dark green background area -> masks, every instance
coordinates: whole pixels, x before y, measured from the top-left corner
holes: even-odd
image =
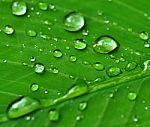
[[[56,7],[56,11],[49,10],[43,11],[38,8],[38,0],[21,0],[26,2],[28,7],[27,15],[19,17],[12,15],[11,8],[12,0],[0,0],[0,30],[6,25],[12,25],[16,32],[12,35],[6,35],[1,30],[0,35],[0,114],[6,114],[8,105],[18,98],[20,96],[29,96],[38,99],[43,99],[50,98],[54,99],[66,93],[66,92],[73,84],[77,78],[86,79],[92,81],[101,77],[106,77],[108,81],[109,79],[105,71],[111,66],[121,67],[122,75],[127,74],[131,74],[135,71],[141,70],[141,64],[146,60],[150,59],[150,48],[144,48],[144,42],[139,37],[139,33],[143,31],[150,33],[150,4],[148,0],[113,0],[110,2],[106,0],[40,0],[40,2],[53,3]],[[150,77],[121,84],[118,88],[110,88],[70,100],[46,109],[41,110],[33,113],[27,116],[34,117],[34,120],[25,120],[26,116],[16,119],[10,120],[4,123],[0,123],[0,127],[80,127],[149,127],[150,125],[149,119],[150,115],[150,110],[145,110],[145,106],[150,107],[150,100],[149,87]],[[63,25],[62,23],[65,15],[73,11],[80,12],[85,18],[85,29],[89,30],[89,35],[87,36],[82,35],[82,31],[76,32],[68,32],[63,29]],[[102,35],[107,35],[111,36],[117,40],[120,46],[116,51],[112,53],[116,59],[112,59],[108,54],[99,54],[94,52],[92,48],[93,42]],[[46,68],[46,72],[42,75],[37,75],[31,66],[23,66],[22,62],[28,65],[33,65],[35,64],[29,61],[31,56],[35,56],[37,62],[43,63]],[[85,39],[88,46],[86,50],[80,51],[74,49],[74,39],[81,38]],[[48,111],[53,108],[59,109],[60,115],[60,120],[57,122],[50,122],[48,118]],[[135,61],[138,65],[136,69],[132,71],[123,71],[128,62],[132,62]],[[102,71],[96,71],[91,65],[95,62],[100,62],[104,64],[106,70]],[[78,110],[78,104],[83,101],[88,101],[88,106],[86,110],[82,112]],[[60,49],[63,54],[63,58],[55,58],[52,53],[54,49]],[[134,101],[129,101],[127,96],[130,91],[137,93],[137,99]],[[30,29],[34,30],[38,33],[37,37],[30,37],[26,35],[26,31]],[[29,86],[33,83],[39,83],[39,90],[36,92],[32,92]],[[59,74],[54,74],[47,70],[53,65],[59,69]],[[69,62],[69,56],[74,54],[77,58],[77,62]],[[51,37],[47,40],[40,37],[40,32]],[[50,26],[43,24],[44,20],[47,20],[55,25]],[[122,54],[126,61],[117,63],[116,60],[122,57]],[[80,115],[84,115],[84,118],[78,121],[75,118]],[[133,122],[133,117],[138,116],[138,122]],[[83,64],[84,60],[91,64],[87,65]],[[102,15],[98,15],[98,11],[102,12]],[[106,24],[106,20],[110,20],[110,23]],[[113,93],[114,95],[111,99],[109,96]],[[68,78],[73,75],[75,79]],[[34,11],[29,10],[34,6]],[[7,64],[2,61],[7,59]],[[48,89],[48,94],[43,93]],[[40,15],[36,15],[36,12],[40,12]],[[54,41],[56,37],[59,41]],[[69,51],[65,48],[69,46]],[[29,18],[26,16],[28,15],[32,16]],[[47,29],[51,26],[51,30]],[[43,48],[43,52],[39,51]],[[102,82],[98,82],[99,86]],[[119,89],[116,93],[115,89]],[[59,96],[58,93],[62,93]]]

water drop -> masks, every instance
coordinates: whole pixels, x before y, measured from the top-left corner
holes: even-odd
[[[89,31],[84,29],[82,32],[82,35],[87,36],[89,35]]]
[[[3,28],[3,32],[8,35],[10,35],[14,33],[15,31],[13,27],[9,25],[7,25]]]
[[[135,62],[131,62],[126,65],[126,70],[129,71],[133,70],[137,67],[137,63]]]
[[[93,64],[94,69],[98,70],[99,71],[105,70],[104,69],[104,65],[102,63],[98,62],[97,62]]]
[[[70,61],[73,62],[77,61],[77,59],[75,55],[71,55],[69,58]]]
[[[128,99],[132,101],[133,101],[137,98],[137,94],[134,92],[129,92],[128,95]]]
[[[50,109],[48,116],[50,121],[56,122],[57,121],[60,119],[60,115],[59,111],[58,111],[55,109],[51,110]]]
[[[59,72],[58,68],[53,68],[52,71],[52,73],[56,74],[60,73]]]
[[[143,40],[148,40],[149,38],[149,34],[146,32],[141,32],[139,35],[139,37]]]
[[[87,45],[83,39],[76,39],[74,43],[74,48],[80,50],[82,50],[86,48],[87,46]]]
[[[149,48],[150,47],[150,43],[148,42],[144,42],[144,46],[145,48]]]
[[[143,63],[144,67],[144,71],[149,70],[150,68],[150,60],[148,60]]]
[[[147,110],[148,110],[148,107],[146,105],[144,109]]]
[[[139,120],[137,116],[136,115],[132,117],[133,122],[138,122]]]
[[[36,60],[37,59],[33,56],[30,57],[30,62],[35,62]]]
[[[48,9],[48,4],[43,2],[39,2],[38,5],[39,9],[43,10],[44,11]]]
[[[44,73],[45,69],[44,65],[40,63],[36,63],[34,66],[34,71],[39,74],[40,74]]]
[[[29,30],[26,32],[27,36],[34,37],[38,34],[33,30]]]
[[[76,117],[76,121],[78,121],[84,118],[84,116],[80,114],[81,115],[77,115]]]
[[[85,24],[84,18],[80,13],[74,12],[73,12],[69,13],[69,14],[65,16],[64,20],[63,24],[64,22],[64,29],[68,31],[78,31],[82,29]]]
[[[24,97],[20,99],[11,104],[9,108],[8,109],[8,117],[11,118],[17,118],[23,116],[32,112],[40,108],[40,105],[38,101],[29,97]]]
[[[121,69],[117,67],[110,67],[107,71],[108,76],[112,77],[115,76],[119,75],[121,73]]]
[[[26,14],[27,10],[27,6],[25,2],[21,1],[15,1],[14,3],[13,1],[12,8],[12,14],[16,15],[17,16],[21,16],[25,14]]]
[[[49,9],[53,11],[56,11],[56,6],[55,5],[51,3],[50,5],[49,3]]]
[[[53,52],[53,56],[57,58],[59,58],[63,56],[63,52],[62,54],[61,50],[57,49],[56,48]]]
[[[38,90],[39,88],[38,84],[37,83],[33,83],[32,85],[31,83],[30,89],[34,92]]]
[[[79,110],[83,111],[84,110],[87,108],[87,102],[85,101],[81,102],[79,104]]]
[[[98,38],[97,38],[94,45],[93,46],[94,51],[96,51],[98,53],[109,53],[113,51],[118,47],[118,42],[117,44],[116,40],[111,37],[107,36],[103,36]]]

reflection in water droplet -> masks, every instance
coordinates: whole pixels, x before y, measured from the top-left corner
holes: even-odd
[[[134,70],[137,66],[137,63],[135,62],[131,62],[127,64],[126,69],[128,71]]]
[[[3,28],[3,32],[8,35],[10,35],[14,33],[15,31],[12,26],[8,25],[7,25]]]
[[[87,102],[85,101],[81,102],[79,104],[79,110],[83,111],[84,110],[87,108]]]
[[[149,38],[149,34],[146,32],[141,32],[139,35],[139,37],[143,40],[148,40]]]
[[[31,83],[30,89],[34,92],[38,90],[39,88],[38,84],[37,83],[33,83],[32,85]]]
[[[40,108],[40,105],[38,101],[34,99],[28,97],[24,97],[20,99],[19,100],[14,102],[15,103],[12,103],[8,109],[8,110],[7,114],[8,112],[8,117],[11,118],[17,118],[23,116],[32,112]]]
[[[97,62],[93,64],[94,69],[95,69],[99,71],[105,70],[104,69],[104,65],[99,62]]]
[[[117,67],[112,67],[108,69],[107,72],[108,76],[112,77],[115,76],[119,75],[121,73],[121,69]]]
[[[34,66],[34,71],[39,74],[40,74],[44,73],[45,69],[44,65],[40,63],[36,63]]]
[[[29,30],[26,32],[27,36],[34,37],[38,34],[33,30]]]
[[[16,1],[12,3],[12,14],[17,15],[15,16],[20,16],[24,15],[27,11],[27,6],[25,2],[21,1]]]
[[[59,58],[63,56],[63,52],[62,54],[61,50],[57,49],[56,48],[53,52],[53,56],[57,58]]]
[[[128,95],[128,99],[132,101],[136,100],[137,96],[138,95],[134,92],[129,92]]]
[[[83,28],[84,24],[85,24],[84,19],[84,18],[80,13],[74,12],[73,12],[69,13],[69,14],[65,16],[64,21],[64,29],[68,31],[78,31]]]
[[[76,39],[74,43],[74,48],[80,50],[82,50],[86,48],[87,46],[87,45],[83,39]]]
[[[48,116],[50,121],[56,122],[57,121],[60,119],[60,115],[59,111],[58,111],[55,109],[51,110],[50,109]]]
[[[48,9],[48,4],[43,2],[39,2],[38,5],[39,9],[43,10],[44,11]]]
[[[70,61],[73,62],[77,61],[77,59],[75,55],[71,55],[69,58]]]
[[[93,46],[94,51],[96,51],[98,53],[109,53],[113,51],[119,46],[117,42],[115,41],[116,40],[111,37],[107,36],[103,36],[98,38],[97,38],[94,45]]]

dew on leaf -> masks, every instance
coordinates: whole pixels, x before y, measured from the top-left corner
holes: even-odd
[[[56,48],[53,52],[53,56],[57,58],[59,58],[63,56],[63,52],[62,54],[61,50],[57,49]]]
[[[139,35],[140,39],[144,40],[148,40],[149,38],[149,34],[146,32],[141,32]]]
[[[40,63],[36,63],[34,66],[34,71],[39,74],[40,74],[44,73],[45,69],[44,65]]]
[[[74,43],[74,48],[80,50],[82,50],[86,48],[87,46],[87,45],[83,39],[76,39]]]
[[[71,55],[69,58],[69,61],[73,62],[77,61],[77,59],[75,55]]]
[[[54,4],[50,3],[49,5],[49,9],[53,11],[56,11],[56,6]]]
[[[48,9],[48,4],[43,2],[39,2],[38,5],[39,9],[44,11]]]
[[[59,72],[58,68],[54,67],[56,68],[52,68],[52,73],[54,74],[58,74]]]
[[[88,104],[86,101],[81,102],[79,103],[79,107],[77,108],[80,108],[78,109],[82,111],[86,109]]]
[[[73,12],[69,13],[69,14],[65,16],[63,23],[64,25],[64,29],[68,31],[72,31],[73,32],[81,30],[84,26],[85,24],[84,18],[80,13],[76,12]]]
[[[149,70],[150,68],[150,60],[148,60],[143,63],[144,67],[144,71]]]
[[[146,48],[150,48],[150,43],[148,42],[144,42],[144,47]]]
[[[137,116],[136,115],[132,117],[132,121],[134,122],[138,122],[139,120]]]
[[[110,67],[107,71],[107,75],[111,77],[119,75],[121,73],[121,69],[118,67]]]
[[[39,89],[39,85],[36,83],[32,83],[30,87],[31,91],[35,92],[36,91]]]
[[[82,32],[82,35],[87,36],[89,35],[89,31],[86,29],[85,28]]]
[[[100,53],[109,53],[113,51],[119,46],[115,39],[111,38],[113,37],[106,36],[102,36],[98,38],[97,38],[95,42],[95,44],[93,44],[93,48],[95,52]]]
[[[79,121],[84,118],[84,116],[80,114],[81,115],[77,115],[76,117],[76,121]]]
[[[13,27],[9,25],[7,25],[3,28],[3,32],[8,35],[12,35],[15,31]]]
[[[7,113],[9,118],[17,118],[28,114],[40,108],[40,105],[38,101],[29,97],[24,97],[20,99],[11,104],[8,109]]]
[[[134,92],[129,92],[128,95],[128,99],[132,101],[136,100],[137,96],[138,95]]]
[[[59,111],[58,111],[55,109],[51,110],[50,110],[48,114],[48,117],[50,121],[55,122],[59,120],[60,119],[60,115]]]
[[[126,69],[128,71],[134,70],[137,66],[137,63],[135,62],[129,62],[126,66],[125,70]]]
[[[37,59],[33,56],[30,57],[30,62],[35,62],[36,60]]]
[[[26,14],[27,10],[27,6],[25,2],[21,1],[16,1],[12,3],[12,14],[17,16],[21,16]]]
[[[99,71],[105,70],[104,69],[105,67],[104,66],[101,62],[96,62],[93,64],[93,68]]]
[[[34,37],[38,34],[33,30],[28,30],[26,33],[26,35],[32,37]]]

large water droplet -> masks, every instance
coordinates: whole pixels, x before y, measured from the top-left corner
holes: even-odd
[[[84,24],[85,24],[84,19],[84,18],[80,13],[74,12],[73,12],[69,13],[69,14],[65,16],[64,21],[64,29],[68,31],[78,31],[83,28]]]
[[[39,2],[38,5],[39,9],[44,11],[48,9],[48,4],[43,2]]]
[[[108,69],[107,72],[108,76],[112,77],[115,76],[119,75],[121,73],[121,69],[117,67],[112,67]]]
[[[139,35],[139,37],[143,40],[148,40],[149,38],[149,34],[146,32],[141,32]]]
[[[118,42],[117,44],[116,40],[111,37],[107,36],[103,36],[98,38],[97,38],[94,45],[93,46],[94,51],[98,52],[99,53],[109,53],[113,51],[118,47]]]
[[[19,16],[20,16],[24,15],[27,11],[27,6],[25,2],[21,1],[15,1],[14,3],[13,1],[12,8],[12,14]]]
[[[135,62],[131,62],[127,64],[126,69],[128,71],[134,70],[137,66],[137,63]]]
[[[38,34],[33,30],[28,30],[26,33],[27,35],[31,37],[34,37]]]
[[[79,110],[83,111],[84,110],[87,108],[87,102],[85,101],[81,102],[80,102],[79,106]]]
[[[38,101],[29,97],[24,97],[20,99],[11,104],[9,108],[8,109],[8,117],[11,118],[17,118],[30,113],[40,108],[40,105]]]
[[[60,117],[59,111],[58,111],[55,109],[51,110],[49,112],[48,118],[49,116],[49,120],[55,122],[53,121],[58,121]]]
[[[133,101],[137,98],[137,94],[134,92],[129,92],[128,95],[128,99],[132,101]]]
[[[33,83],[32,85],[31,83],[30,89],[34,92],[38,90],[39,88],[38,84],[37,83]]]
[[[7,25],[3,28],[3,32],[8,35],[10,35],[14,33],[15,31],[13,27],[9,25]]]
[[[45,69],[44,65],[40,63],[36,63],[34,66],[34,71],[39,74],[40,74],[44,73]]]
[[[98,70],[99,71],[105,70],[104,69],[104,65],[102,63],[98,62],[97,62],[93,64],[94,69]]]
[[[86,48],[87,46],[87,45],[83,39],[76,39],[74,43],[74,48],[80,50],[82,50]]]
[[[61,50],[57,49],[53,51],[53,56],[59,58],[63,56],[63,52],[62,54]]]

